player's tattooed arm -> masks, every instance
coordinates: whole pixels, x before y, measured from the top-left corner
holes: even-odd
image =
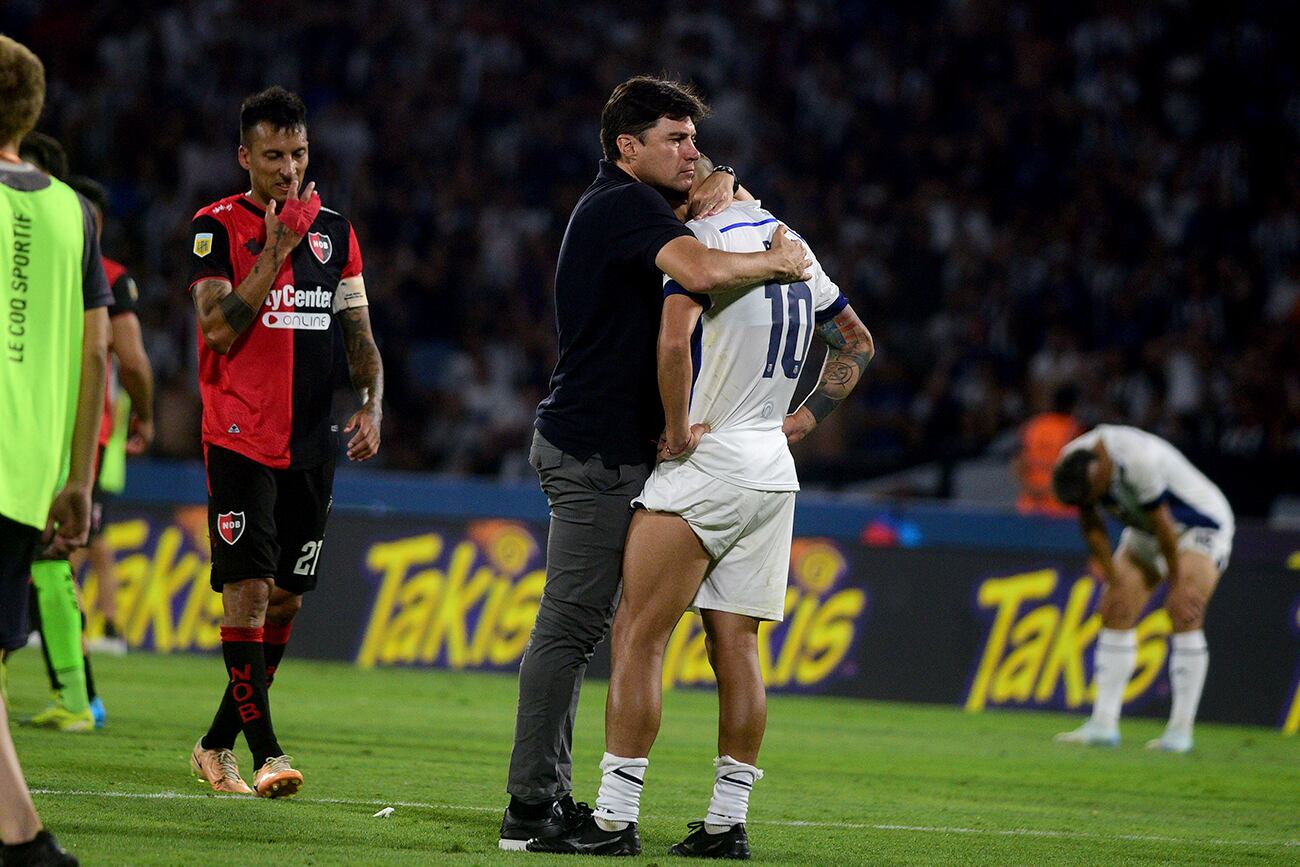
[[[363,404],[361,408],[351,416],[344,428],[344,432],[357,431],[348,442],[348,455],[351,460],[366,460],[374,456],[379,449],[384,384],[383,365],[373,336],[367,306],[342,309],[337,315],[341,326],[352,384]]]
[[[270,201],[264,217],[267,241],[249,273],[236,288],[228,279],[214,278],[199,281],[192,288],[200,329],[208,346],[219,354],[226,354],[234,343],[254,322],[285,260],[304,237],[280,222],[277,203]],[[289,197],[314,204],[319,212],[318,200],[311,200],[315,190],[314,182],[310,183],[300,193],[296,177],[291,183]]]
[[[795,412],[786,417],[784,430],[791,445],[798,442],[835,410],[857,385],[874,355],[875,349],[872,335],[849,305],[833,318],[817,326],[815,333],[827,345],[828,349],[817,387]]]

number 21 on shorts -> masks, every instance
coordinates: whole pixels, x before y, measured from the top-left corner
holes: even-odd
[[[314,575],[316,570],[318,561],[323,544],[323,540],[308,541],[304,544],[301,555],[294,567],[294,573],[300,575]]]

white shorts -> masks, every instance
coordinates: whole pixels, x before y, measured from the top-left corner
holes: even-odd
[[[689,523],[713,562],[690,608],[737,613],[765,620],[782,621],[789,568],[795,498],[795,491],[760,491],[738,486],[703,473],[688,460],[659,463],[633,505],[653,511],[677,514]]]
[[[1230,526],[1225,528],[1187,527],[1180,534],[1177,541],[1177,551],[1193,551],[1209,558],[1216,566],[1220,576],[1226,571],[1231,554],[1234,528]],[[1121,534],[1117,550],[1127,550],[1134,559],[1150,567],[1163,579],[1168,577],[1167,564],[1154,535],[1132,527],[1125,527]]]

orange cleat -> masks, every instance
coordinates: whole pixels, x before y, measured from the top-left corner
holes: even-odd
[[[303,782],[302,774],[290,766],[291,757],[284,755],[268,758],[261,768],[254,775],[254,790],[259,797],[270,798],[286,797],[297,793]]]
[[[209,784],[212,789],[217,792],[239,794],[252,794],[253,790],[244,782],[239,773],[236,756],[230,749],[203,749],[201,739],[195,745],[190,758],[192,771],[198,779]]]

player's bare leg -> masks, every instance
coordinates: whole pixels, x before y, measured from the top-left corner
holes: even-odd
[[[698,590],[711,561],[689,524],[678,515],[640,511],[633,515],[625,552],[623,590],[611,632],[612,671],[606,710],[606,751],[618,756],[646,757],[660,728],[663,658],[668,638]]]
[[[1056,735],[1057,742],[1107,746],[1116,746],[1119,742],[1118,725],[1123,703],[1123,695],[1136,666],[1137,647],[1136,624],[1159,578],[1152,570],[1133,557],[1125,546],[1120,546],[1113,559],[1114,575],[1104,586],[1099,606],[1102,626],[1094,653],[1094,677],[1096,685],[1096,696],[1090,719],[1077,729]]]
[[[624,553],[622,593],[611,632],[611,682],[606,708],[606,751],[601,762],[602,778],[594,815],[558,837],[530,840],[528,851],[622,855],[639,855],[641,847],[637,829],[640,797],[649,754],[660,726],[663,657],[667,641],[702,582],[711,561],[689,525],[681,516],[639,510],[633,514]]]
[[[124,654],[127,649],[125,641],[119,633],[117,598],[119,585],[113,552],[101,533],[91,537],[87,550],[88,560],[97,577],[95,607],[104,620],[104,635],[92,643],[92,649],[117,655]],[[74,571],[78,565],[74,560]]]
[[[761,621],[749,616],[705,609],[701,614],[705,626],[708,656],[717,678],[719,706],[718,754],[752,765],[756,763],[766,725],[767,711],[766,695],[758,653],[758,629]]]
[[[687,522],[678,515],[637,510],[632,517],[624,553],[622,593],[611,632],[611,677],[606,709],[606,751],[601,762],[602,779],[593,816],[560,836],[529,841],[528,851],[617,855],[639,855],[641,846],[637,831],[640,797],[650,749],[660,726],[663,658],[668,638],[699,588],[711,560]]]
[[[692,824],[693,831],[687,838],[670,849],[670,855],[738,859],[749,858],[750,850],[745,826],[750,792],[763,772],[755,766],[766,725],[766,698],[758,652],[758,629],[761,621],[749,616],[712,610],[702,610],[709,659],[717,677],[719,705],[718,757],[714,759],[715,775],[712,796],[704,822]]]
[[[1161,737],[1147,743],[1148,748],[1177,752],[1191,751],[1193,744],[1192,730],[1208,667],[1208,648],[1203,631],[1205,611],[1220,578],[1218,567],[1210,557],[1197,551],[1183,550],[1178,552],[1178,579],[1168,589],[1165,605],[1173,626],[1169,667],[1172,696],[1172,705],[1168,724]]]
[[[24,842],[32,840],[42,829],[22,773],[10,733],[6,702],[0,699],[0,838],[7,842]],[[0,651],[0,658],[4,656],[5,651]]]

